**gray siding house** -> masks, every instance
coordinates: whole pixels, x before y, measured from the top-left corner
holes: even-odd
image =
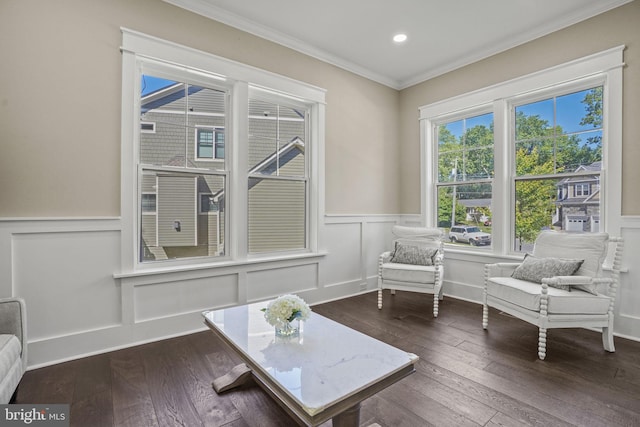
[[[141,261],[200,256],[220,256],[225,254],[225,105],[227,97],[226,92],[176,83],[143,96],[141,100],[140,161],[142,165],[141,180],[140,257]],[[306,112],[259,100],[250,100],[248,147],[250,164],[248,190],[249,251],[256,252],[305,248],[306,173],[304,142],[306,138]],[[295,179],[265,179],[270,176],[291,177]]]
[[[553,225],[557,228],[568,231],[596,232],[600,231],[600,180],[599,173],[601,169],[601,162],[596,162],[589,165],[579,167],[575,172],[592,171],[598,173],[590,176],[574,177],[566,178],[558,182],[557,187],[556,212],[553,218]]]

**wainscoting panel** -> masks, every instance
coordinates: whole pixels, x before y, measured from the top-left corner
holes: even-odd
[[[621,274],[620,286],[618,290],[618,296],[617,300],[618,314],[614,328],[615,332],[623,336],[632,337],[635,339],[640,339],[640,218],[629,218],[623,223],[622,234],[625,240],[624,244],[623,265],[628,271]]]
[[[362,276],[361,262],[362,252],[362,222],[350,222],[346,223],[329,223],[325,225],[325,238],[327,254],[324,261],[325,274],[324,279],[327,284],[334,284],[348,282],[362,282]]]
[[[477,297],[482,294],[484,283],[484,267],[486,263],[491,262],[482,257],[472,257],[457,253],[447,253],[445,249],[444,271],[445,289],[445,293],[458,296],[463,296],[465,300],[480,301]]]
[[[227,275],[139,286],[134,286],[134,310],[136,322],[147,321],[186,313],[199,312],[215,307],[229,306],[238,304],[238,275]]]
[[[0,219],[0,297],[17,296],[24,298],[27,304],[30,369],[115,349],[203,330],[201,311],[266,299],[285,293],[297,293],[312,305],[376,289],[377,260],[380,253],[391,248],[391,227],[395,224],[420,225],[418,215],[328,215],[324,217],[323,255],[282,260],[255,261],[174,272],[120,275],[121,223],[118,218]],[[622,273],[615,327],[617,335],[640,341],[640,271],[636,268],[640,260],[640,217],[625,217],[622,222],[622,234],[626,244],[623,264],[627,271]],[[483,267],[486,262],[510,261],[502,258],[463,252],[447,252],[445,256],[444,292],[447,298],[458,298],[480,303],[482,295]]]
[[[91,231],[77,232],[16,233],[12,235],[12,251],[11,255],[13,268],[12,281],[13,295],[22,297],[27,301],[28,325],[28,335],[30,340],[38,340],[113,326],[121,323],[120,291],[113,278],[113,270],[118,267],[120,258],[118,252],[120,237],[118,231]]]
[[[247,302],[257,301],[289,293],[298,293],[317,288],[318,267],[317,263],[289,267],[283,267],[247,272]]]

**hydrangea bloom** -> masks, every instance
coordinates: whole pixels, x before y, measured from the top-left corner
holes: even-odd
[[[265,309],[263,309],[265,318],[270,325],[277,327],[283,327],[284,324],[292,321],[298,319],[303,321],[309,318],[311,310],[304,300],[295,295],[283,295],[270,302]]]

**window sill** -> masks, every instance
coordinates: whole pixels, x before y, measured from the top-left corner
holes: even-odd
[[[112,275],[116,279],[123,279],[157,275],[161,275],[210,270],[214,270],[264,264],[287,263],[291,261],[320,259],[326,256],[328,252],[315,252],[311,253],[297,254],[274,256],[269,256],[240,260],[231,260],[198,264],[165,266],[149,267],[138,270],[115,273]]]

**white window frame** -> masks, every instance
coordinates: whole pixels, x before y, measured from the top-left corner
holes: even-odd
[[[435,126],[449,117],[472,116],[471,112],[488,109],[494,112],[494,176],[492,194],[492,251],[472,252],[480,256],[494,255],[511,256],[518,255],[513,250],[514,201],[515,197],[513,183],[515,171],[513,136],[514,105],[523,103],[525,99],[543,99],[550,94],[582,89],[603,85],[603,162],[601,175],[601,230],[619,235],[621,219],[622,111],[622,75],[624,46],[619,46],[528,75],[455,97],[420,107],[421,187],[421,214],[423,223],[429,226],[437,225],[436,199],[437,166],[435,162],[437,151],[437,141],[434,134]],[[448,248],[452,252],[471,252],[467,249]]]
[[[476,179],[463,181],[445,182],[438,182],[438,164],[437,166],[439,152],[438,150],[437,127],[464,119],[468,119],[494,112],[487,105],[476,108],[472,108],[450,114],[443,115],[432,122],[433,128],[433,143],[436,145],[433,147],[434,159],[434,198],[435,202],[434,213],[434,221],[433,226],[438,225],[438,215],[437,211],[438,195],[438,188],[442,187],[453,186],[458,187],[467,185],[482,184],[492,184],[494,178]],[[484,247],[482,248],[477,248],[477,250],[488,250]],[[495,139],[493,146],[495,153]],[[492,196],[494,191],[492,187]],[[452,223],[451,226],[457,225]]]
[[[578,183],[574,185],[574,190],[575,196],[587,196],[591,195],[591,185],[587,183]]]
[[[222,158],[216,157],[216,135],[218,131],[222,130],[223,133],[225,128],[220,126],[202,125],[197,125],[196,123],[194,131],[194,146],[195,160],[204,162],[209,161],[217,161],[219,162],[225,160]],[[198,147],[199,143],[198,136],[198,131],[202,129],[211,129],[213,132],[213,142],[212,151],[213,149],[212,157],[200,157],[198,154]]]
[[[321,255],[324,211],[324,168],[325,90],[311,85],[211,54],[121,27],[123,37],[122,94],[122,132],[121,214],[122,224],[121,277],[154,271],[170,272],[187,268],[213,268],[259,261],[264,262]],[[226,87],[231,95],[230,103],[231,109],[226,120],[225,132],[225,161],[228,169],[226,187],[232,191],[225,203],[225,228],[225,257],[188,258],[149,263],[139,261],[139,190],[137,183],[139,156],[139,138],[140,78],[142,74],[155,74],[146,70],[153,69],[155,63],[159,69],[174,68],[178,74],[190,77],[176,80],[211,87],[211,81],[219,87]],[[306,105],[310,113],[310,140],[308,145],[309,167],[307,248],[298,251],[249,255],[247,237],[248,155],[241,142],[247,140],[248,102],[250,88],[259,89]]]
[[[247,185],[251,178],[267,180],[273,180],[294,181],[303,182],[305,187],[305,212],[311,209],[309,193],[310,189],[310,158],[306,153],[306,148],[308,145],[306,143],[304,161],[304,176],[286,176],[280,175],[280,171],[273,175],[263,175],[249,170],[247,177]],[[249,99],[265,101],[289,108],[294,108],[304,110],[309,114],[309,105],[300,102],[299,100],[283,97],[277,94],[259,87],[249,86]],[[306,134],[303,137],[305,141],[311,141],[311,131],[308,125],[305,130]],[[249,257],[260,257],[265,252],[250,252],[248,248]],[[305,220],[305,234],[308,239],[310,227],[309,221]],[[293,252],[297,250],[278,250],[273,252],[283,254]],[[308,117],[298,121],[306,121],[309,126],[312,120]],[[286,121],[291,119],[285,118],[278,118],[278,120]],[[260,166],[260,164],[254,166],[253,170]],[[277,150],[283,148],[277,145]],[[248,212],[248,197],[247,199],[247,214]]]

